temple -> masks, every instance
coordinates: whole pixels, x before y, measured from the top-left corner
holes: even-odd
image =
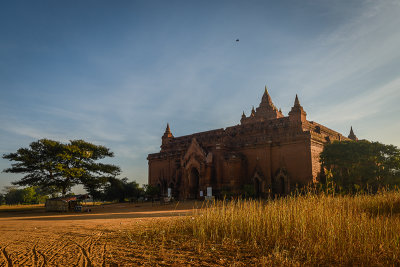
[[[164,134],[160,152],[148,155],[148,181],[150,185],[159,187],[160,193],[164,195],[168,193],[179,199],[197,199],[202,197],[208,189],[217,197],[227,192],[238,195],[248,192],[259,197],[265,197],[273,195],[285,195],[295,188],[317,181],[321,171],[319,156],[323,149],[324,144],[336,140],[357,140],[352,128],[348,138],[320,124],[306,119],[307,115],[300,103],[297,94],[289,115],[285,116],[274,105],[266,87],[260,105],[247,116],[243,113],[239,125],[174,138],[168,123]]]

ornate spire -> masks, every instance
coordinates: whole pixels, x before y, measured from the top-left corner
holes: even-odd
[[[173,136],[170,129],[169,123],[167,123],[166,129],[164,134],[163,137],[169,137],[167,138],[173,137]]]
[[[294,102],[294,106],[301,106],[297,95],[296,93],[295,101]]]
[[[260,107],[263,106],[268,106],[272,108],[272,109],[276,109],[275,106],[274,106],[271,98],[268,91],[267,86],[265,86],[265,90],[263,95],[262,98],[260,105]]]
[[[247,117],[246,116],[243,110],[242,117],[243,118]]]
[[[167,123],[167,125],[165,133],[171,133],[169,123]]]
[[[348,138],[354,141],[357,141],[358,139],[354,133],[352,127],[352,125],[350,131],[350,132],[348,136]]]
[[[269,94],[267,86],[265,86],[265,88],[261,101],[260,105],[255,109],[253,105],[250,115],[247,118],[242,116],[242,118],[241,123],[245,123],[262,122],[274,119],[276,119],[284,117],[282,113],[275,107]]]
[[[289,117],[290,117],[292,121],[300,121],[302,122],[306,120],[306,113],[303,108],[300,104],[297,94],[296,95],[294,105],[289,113]]]

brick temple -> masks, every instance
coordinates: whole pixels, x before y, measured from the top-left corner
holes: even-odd
[[[307,120],[307,116],[296,95],[293,107],[287,117],[275,107],[266,87],[260,105],[247,116],[243,113],[239,125],[174,138],[168,123],[164,133],[160,153],[148,154],[149,174],[148,181],[150,185],[159,187],[161,194],[166,195],[169,187],[174,198],[185,199],[193,199],[200,198],[211,187],[213,196],[220,196],[224,191],[233,194],[241,194],[250,188],[255,196],[265,197],[271,195],[283,195],[288,193],[297,186],[301,186],[317,181],[321,171],[319,156],[325,143],[340,140],[357,139],[352,130],[347,138],[335,131],[315,122]]]

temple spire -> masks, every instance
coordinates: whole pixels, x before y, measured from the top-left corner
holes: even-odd
[[[171,138],[169,137],[173,137],[173,136],[170,129],[169,123],[167,123],[166,129],[164,135],[163,134],[164,139],[166,137]]]
[[[352,127],[352,125],[350,131],[350,132],[348,136],[348,138],[354,141],[357,141],[358,139],[354,133]]]
[[[296,95],[294,105],[289,113],[289,118],[290,116],[291,121],[296,122],[302,122],[306,121],[306,113],[303,108],[300,104],[297,93]]]
[[[262,98],[260,105],[261,106],[268,106],[274,109],[274,108],[276,109],[274,105],[273,104],[273,103],[268,91],[267,86],[265,86],[265,90],[263,95]]]
[[[297,93],[296,95],[294,103],[294,106],[300,106],[300,102],[299,101]]]
[[[165,133],[171,133],[169,123],[167,123],[167,127],[166,128]]]

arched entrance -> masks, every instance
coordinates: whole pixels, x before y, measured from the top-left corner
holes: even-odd
[[[254,192],[253,197],[254,197],[258,198],[263,196],[263,193],[265,193],[263,189],[263,176],[260,171],[261,170],[256,170],[253,177]]]
[[[199,170],[198,172],[197,168],[193,167],[190,172],[189,187],[189,198],[193,199],[197,199],[199,195]]]
[[[280,191],[281,195],[285,195],[286,193],[286,186],[285,179],[282,175],[280,178],[280,188],[281,186]]]
[[[254,196],[257,198],[261,196],[261,181],[259,179],[255,177],[254,180]]]
[[[162,192],[161,191],[161,185],[159,182],[157,185],[157,197],[161,196]]]
[[[289,182],[288,175],[286,169],[282,168],[277,171],[275,176],[273,180],[273,193],[274,195],[283,196],[289,193]]]

